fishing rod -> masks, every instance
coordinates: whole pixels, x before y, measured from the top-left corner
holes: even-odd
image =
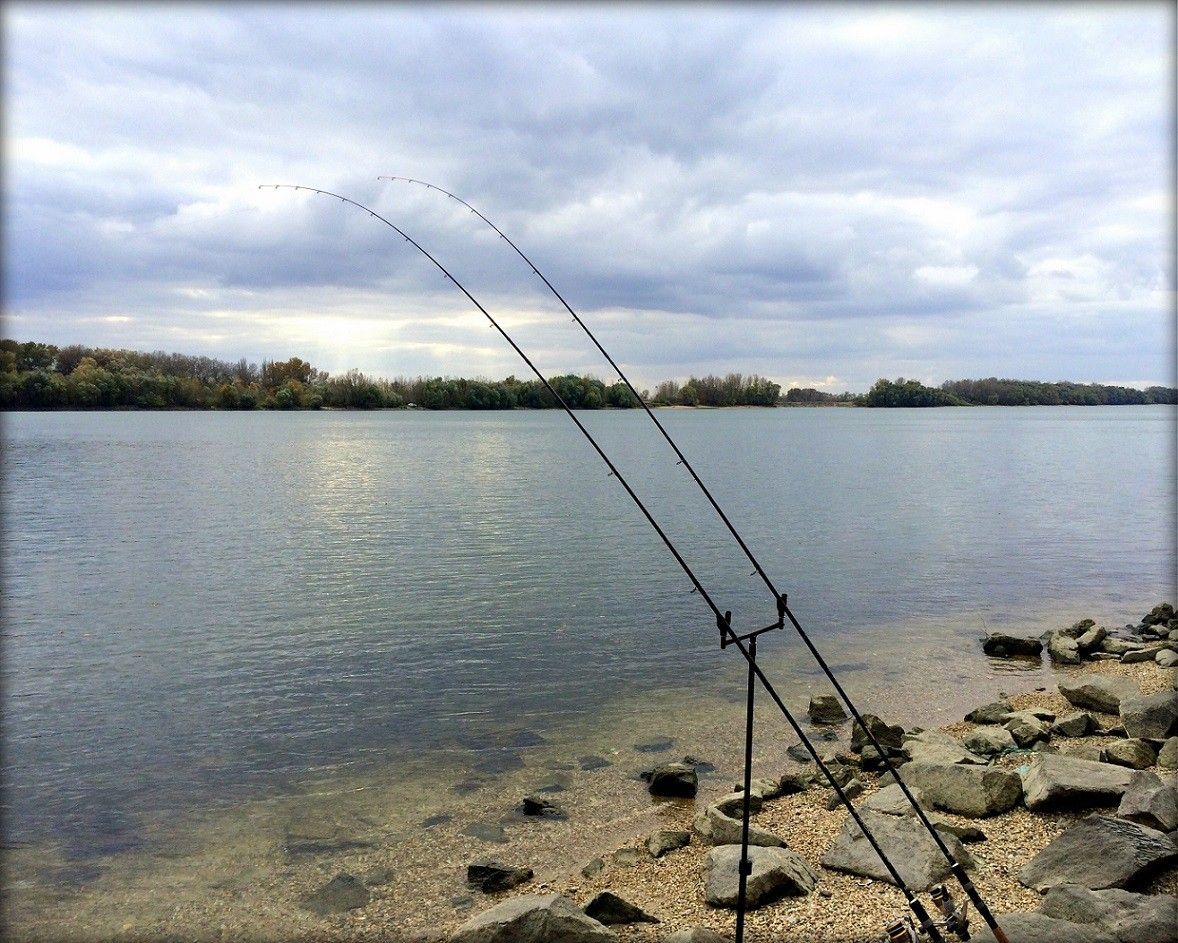
[[[482,313],[537,377],[607,466],[663,542],[692,584],[693,589],[713,612],[721,635],[722,648],[733,643],[748,663],[751,683],[753,676],[760,681],[824,776],[905,897],[921,931],[927,934],[932,943],[946,943],[937,925],[915,893],[908,886],[862,818],[815,746],[756,663],[756,637],[764,632],[783,627],[786,608],[785,597],[778,597],[778,622],[739,636],[733,628],[731,611],[722,611],[669,537],[597,441],[527,355],[488,311],[431,253],[394,223],[364,204],[342,195],[319,188],[289,184],[262,184],[258,188],[287,189],[330,197],[357,208],[390,228],[421,253]],[[738,910],[737,943],[742,940],[745,888],[752,863],[747,859],[749,810],[751,786],[750,775],[751,736],[746,739],[746,753],[742,855],[739,867],[740,906]],[[748,706],[751,719],[752,697],[750,692]]]
[[[1010,943],[974,884],[933,825],[892,762],[885,749],[878,740],[812,640],[787,604],[787,596],[779,591],[761,564],[677,444],[611,355],[563,296],[518,245],[478,209],[457,195],[434,184],[411,177],[384,175],[377,179],[420,185],[443,194],[466,207],[499,235],[543,282],[585,333],[615,371],[674,452],[680,464],[685,468],[754,568],[754,575],[759,576],[819,666],[886,767],[886,771],[892,774],[901,791],[949,864],[951,872],[995,935],[997,943]]]

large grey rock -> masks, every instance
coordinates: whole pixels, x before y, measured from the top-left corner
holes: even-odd
[[[1157,764],[1161,769],[1172,770],[1178,769],[1178,736],[1174,736],[1168,738],[1159,750]]]
[[[1051,633],[1047,647],[1050,660],[1055,664],[1070,665],[1077,665],[1081,664],[1082,659],[1076,639],[1068,636],[1057,630]]]
[[[1040,908],[1040,913],[1053,918],[1089,925],[1109,934],[1121,943],[1178,943],[1178,899],[1170,895],[1151,895],[1134,893],[1120,889],[1110,889],[1095,891],[1074,884],[1061,884],[1049,889]]]
[[[361,880],[349,873],[340,873],[303,899],[302,903],[303,907],[321,916],[339,913],[364,907],[370,902],[370,893]]]
[[[672,851],[687,846],[691,839],[691,833],[686,831],[660,829],[652,833],[647,839],[646,846],[652,857],[659,858]]]
[[[1010,733],[1015,743],[1020,748],[1029,748],[1036,743],[1050,738],[1050,727],[1048,723],[1027,712],[1014,712],[1004,721],[1003,728]]]
[[[473,917],[460,927],[451,938],[451,943],[556,943],[611,943],[616,940],[615,934],[598,921],[586,915],[570,900],[560,895],[524,895],[513,897]]]
[[[1027,656],[1039,656],[1043,649],[1042,642],[1037,638],[1029,638],[1014,636],[999,632],[992,632],[987,634],[983,640],[983,650],[985,654],[996,657]]]
[[[1024,801],[1028,808],[1034,810],[1053,808],[1079,808],[1096,805],[1112,805],[1118,803],[1128,787],[1133,773],[1127,769],[1107,764],[1063,755],[1042,754],[1035,757],[1028,772],[1023,776]]]
[[[1128,653],[1140,650],[1144,648],[1145,644],[1141,642],[1117,638],[1105,638],[1100,647],[1101,652],[1122,657]]]
[[[1068,701],[1077,707],[1095,710],[1105,713],[1118,713],[1122,699],[1139,696],[1140,692],[1136,685],[1126,679],[1101,675],[1082,675],[1073,679],[1065,679],[1058,682],[1058,690]]]
[[[812,722],[816,724],[830,725],[841,723],[849,718],[838,699],[832,695],[824,694],[810,697],[808,712]]]
[[[995,915],[996,921],[1006,935],[1010,943],[1117,943],[1116,938],[1094,926],[1074,923],[1053,918],[1041,913],[1013,913]],[[970,937],[971,943],[995,943],[996,938],[991,930],[983,925],[976,934]],[[981,923],[975,916],[975,922]]]
[[[1105,628],[1098,626],[1093,626],[1076,639],[1076,643],[1081,654],[1086,654],[1099,646],[1108,634]]]
[[[670,763],[656,767],[651,773],[648,788],[652,796],[691,798],[696,795],[698,788],[698,776],[695,766],[683,763]]]
[[[1178,798],[1173,781],[1164,781],[1154,773],[1141,771],[1134,774],[1117,810],[1118,817],[1165,832],[1170,832],[1178,828]]]
[[[938,730],[929,730],[914,734],[905,735],[903,750],[912,762],[930,764],[968,764],[985,765],[987,761],[983,758],[965,748],[962,743],[950,735]]]
[[[511,866],[495,860],[483,859],[467,865],[467,884],[486,893],[492,893],[507,890],[526,882],[534,876],[531,868]]]
[[[991,725],[978,728],[965,736],[964,746],[967,750],[982,756],[992,757],[1015,748],[1016,744],[1010,729]]]
[[[860,814],[865,824],[906,883],[915,890],[925,890],[951,875],[949,864],[926,829],[912,817],[891,815],[864,809]],[[839,835],[823,857],[821,863],[826,868],[894,883],[893,878],[854,820],[848,817]],[[967,869],[973,866],[972,858],[956,838],[948,834],[942,834],[942,839],[956,859]]]
[[[743,792],[732,792],[716,799],[710,804],[725,815],[734,818],[742,816],[745,798]],[[756,814],[762,811],[764,800],[755,790],[750,790],[749,805],[751,814]]]
[[[1148,743],[1139,739],[1121,739],[1111,743],[1104,749],[1104,759],[1108,763],[1126,767],[1135,770],[1142,770],[1154,765],[1156,761],[1156,754]]]
[[[912,762],[904,767],[903,776],[905,783],[921,790],[924,802],[935,808],[970,817],[983,817],[1004,812],[1017,805],[1023,794],[1023,786],[1018,774],[1004,769],[956,764],[929,764]]]
[[[1172,669],[1178,666],[1178,652],[1172,650],[1162,650],[1157,652],[1154,660],[1159,667],[1165,669]]]
[[[1129,737],[1158,740],[1163,740],[1178,732],[1178,700],[1172,691],[1163,691],[1152,695],[1130,697],[1122,700],[1120,706],[1121,720]]]
[[[723,810],[715,805],[710,805],[694,817],[692,825],[693,832],[704,844],[721,846],[741,843],[742,823],[741,819],[726,815]],[[770,847],[785,847],[787,841],[765,829],[750,822],[748,840],[751,845]]]
[[[1124,887],[1147,876],[1178,858],[1178,845],[1166,834],[1132,822],[1101,815],[1091,815],[1066,830],[1033,858],[1023,869],[1019,876],[1020,883],[1042,892],[1057,884],[1074,883],[1095,890],[1114,887]]]
[[[785,896],[803,896],[811,892],[817,884],[817,876],[804,859],[795,853],[783,848],[749,847],[751,871],[747,878],[747,905],[751,910]],[[703,870],[705,881],[705,900],[712,906],[736,908],[739,883],[738,869],[741,853],[741,845],[724,845],[715,848],[707,855]]]
[[[904,795],[898,784],[892,783],[878,791],[862,803],[859,808],[892,815],[904,815],[915,814],[911,803]],[[924,809],[923,793],[919,788],[913,787],[905,781],[915,799]]]
[[[878,743],[886,749],[899,749],[903,744],[904,730],[902,726],[888,724],[872,712],[860,715],[867,728]],[[860,724],[855,723],[852,730],[851,745],[851,751],[860,752],[870,741]]]
[[[1057,718],[1052,727],[1052,733],[1068,737],[1081,737],[1089,735],[1095,728],[1095,722],[1091,715],[1086,712],[1080,711]]]
[[[1165,624],[1175,617],[1175,609],[1172,603],[1164,602],[1154,607],[1142,620],[1142,624],[1148,626]]]
[[[1119,657],[1122,664],[1130,664],[1150,662],[1155,661],[1158,654],[1161,650],[1166,650],[1165,646],[1157,644],[1149,644],[1135,650],[1126,652]]]
[[[1011,705],[1005,701],[996,701],[982,705],[968,713],[964,719],[969,722],[981,725],[988,724],[1000,724],[1011,711]]]
[[[648,913],[636,905],[608,890],[600,892],[591,899],[584,909],[585,915],[605,925],[629,924],[642,922],[659,923],[659,919]]]

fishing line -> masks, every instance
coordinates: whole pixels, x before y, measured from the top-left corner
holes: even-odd
[[[499,235],[544,283],[605,358],[657,428],[728,530],[762,581],[779,605],[784,604],[784,613],[820,668],[849,710],[853,718],[894,778],[901,791],[949,864],[952,872],[985,921],[995,933],[998,943],[1009,943],[983,899],[897,771],[884,748],[864,721],[858,709],[788,605],[786,595],[780,593],[766,571],[681,450],[620,367],[573,308],[527,255],[485,215],[469,203],[453,193],[438,186],[415,178],[385,175],[377,179],[416,184],[443,194],[466,207]]]
[[[258,188],[289,189],[330,197],[357,208],[390,228],[427,258],[487,319],[534,373],[601,458],[656,532],[699,594],[714,614],[723,639],[729,636],[748,663],[750,668],[778,707],[865,837],[908,902],[922,929],[934,943],[944,943],[944,939],[921,902],[896,869],[811,741],[759,667],[746,641],[765,629],[758,630],[747,637],[737,636],[731,625],[731,612],[722,612],[668,536],[596,440],[526,354],[481,303],[425,248],[394,223],[362,203],[340,194],[313,187],[288,184],[262,184]],[[779,614],[787,612],[784,597],[778,597]]]

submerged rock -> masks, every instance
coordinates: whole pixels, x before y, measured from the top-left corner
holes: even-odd
[[[993,632],[987,634],[983,640],[983,652],[987,655],[995,657],[1028,656],[1039,656],[1043,649],[1042,642],[1037,638],[1031,638],[1019,637],[999,632]]]
[[[304,908],[322,916],[339,913],[364,907],[370,902],[371,897],[367,888],[361,880],[348,873],[341,873],[303,899],[302,904]]]
[[[818,877],[805,860],[795,853],[784,848],[750,847],[748,851],[752,871],[747,877],[747,906],[752,909],[786,896],[803,896],[810,893],[817,884]],[[703,870],[705,881],[705,899],[708,904],[719,907],[736,908],[739,885],[738,865],[741,857],[741,847],[737,844],[718,846],[708,854]]]
[[[473,917],[460,927],[451,938],[451,943],[519,943],[524,940],[539,943],[605,943],[616,940],[615,934],[598,921],[586,915],[570,900],[560,895],[522,895],[508,899]]]
[[[494,860],[484,859],[469,864],[467,868],[467,884],[486,893],[494,893],[510,889],[532,879],[533,873],[531,868],[511,866]]]
[[[1167,834],[1132,822],[1100,815],[1092,815],[1067,829],[1029,862],[1019,875],[1020,882],[1040,893],[1057,884],[1072,883],[1094,890],[1125,886],[1141,879],[1178,858],[1178,847]]]
[[[649,781],[649,792],[655,796],[689,798],[694,797],[698,790],[698,775],[695,766],[683,763],[670,763],[654,768]]]
[[[866,713],[860,715],[865,726],[881,747],[887,750],[899,750],[903,745],[904,727],[888,724],[875,714]],[[853,752],[859,752],[871,743],[864,729],[856,722],[853,726],[850,746]]]
[[[821,695],[811,696],[808,709],[809,716],[814,724],[832,725],[845,722],[849,718],[838,699],[832,695],[825,694]]]

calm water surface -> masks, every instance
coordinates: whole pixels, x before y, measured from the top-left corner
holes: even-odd
[[[721,659],[709,614],[652,531],[563,415],[545,413],[199,413],[6,414],[3,418],[4,795],[8,841],[60,840],[76,855],[125,847],[142,813],[226,802],[324,767],[348,768],[461,744],[480,746],[506,726],[540,730],[587,713],[625,692],[712,677]],[[862,628],[967,613],[997,624],[1056,601],[1079,602],[1098,615],[1174,595],[1174,408],[1168,407],[909,410],[663,410],[659,415],[829,654]],[[705,585],[741,626],[768,623],[774,614],[763,588],[643,415],[613,412],[582,415],[681,548]],[[946,632],[964,633],[957,618],[946,620]]]

